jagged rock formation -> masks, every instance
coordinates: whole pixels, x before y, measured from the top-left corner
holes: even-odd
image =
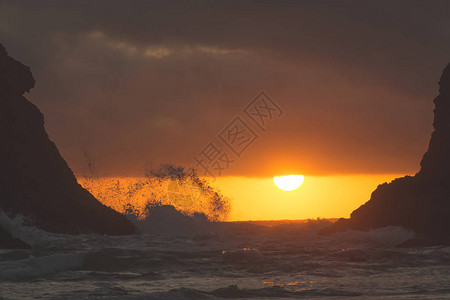
[[[29,68],[9,56],[4,48],[0,43],[0,209],[10,214],[21,214],[33,220],[35,225],[43,229],[51,232],[75,234],[93,232],[103,234],[132,234],[135,230],[133,225],[124,216],[100,203],[87,191],[80,186],[68,165],[61,156],[56,146],[50,140],[44,128],[44,117],[37,107],[28,101],[23,94],[33,88],[35,82]]]
[[[439,82],[439,94],[434,100],[435,105],[434,128],[428,150],[424,155],[421,164],[421,169],[414,177],[408,176],[396,179],[390,183],[381,185],[373,192],[369,201],[354,211],[349,219],[341,219],[324,232],[332,232],[353,229],[365,230],[387,226],[401,226],[414,231],[426,242],[422,244],[450,244],[450,63],[444,70]]]

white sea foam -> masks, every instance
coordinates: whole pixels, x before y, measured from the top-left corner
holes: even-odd
[[[165,205],[160,206],[154,206],[147,217],[142,220],[129,216],[132,221],[141,233],[154,233],[184,237],[193,237],[193,236],[211,233],[215,227],[216,223],[208,221],[207,217],[202,214],[195,214],[192,216],[185,215],[178,211],[173,206]]]
[[[33,226],[28,226],[24,225],[24,218],[22,215],[18,215],[13,218],[8,217],[3,211],[0,211],[0,224],[5,230],[9,231],[14,238],[17,238],[25,242],[33,247],[38,247],[47,246],[61,239],[65,235],[50,233]]]

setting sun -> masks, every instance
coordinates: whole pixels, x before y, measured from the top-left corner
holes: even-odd
[[[297,189],[303,184],[304,180],[304,176],[302,175],[289,175],[285,176],[277,176],[273,178],[274,184],[280,189],[284,191],[293,191]]]

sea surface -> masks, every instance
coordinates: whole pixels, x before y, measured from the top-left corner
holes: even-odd
[[[0,255],[0,298],[7,299],[220,299],[228,298],[255,299],[325,298],[336,299],[347,297],[383,299],[441,299],[450,298],[450,247],[406,248],[395,247],[400,243],[414,236],[403,228],[389,227],[369,232],[352,231],[325,236],[321,236],[316,232],[329,224],[328,220],[271,222],[210,223],[200,216],[192,218],[163,212],[160,217],[138,223],[140,234],[119,237],[90,234],[75,236],[48,233],[31,226],[23,226],[20,218],[8,219],[4,214],[0,214],[1,224],[33,246],[33,250],[1,250]]]

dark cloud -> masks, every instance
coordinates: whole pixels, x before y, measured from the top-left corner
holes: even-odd
[[[437,78],[450,57],[450,21],[447,14],[450,7],[447,1],[183,1],[8,1],[0,3],[0,38],[12,55],[31,66],[38,84],[29,97],[45,112],[47,129],[75,170],[81,170],[83,163],[82,148],[89,150],[98,165],[112,174],[137,174],[145,162],[169,161],[190,164],[194,156],[261,90],[265,90],[284,107],[286,114],[239,159],[229,174],[266,175],[279,172],[334,173],[412,172],[417,169],[419,159],[426,146],[431,129],[432,99],[437,92]]]

